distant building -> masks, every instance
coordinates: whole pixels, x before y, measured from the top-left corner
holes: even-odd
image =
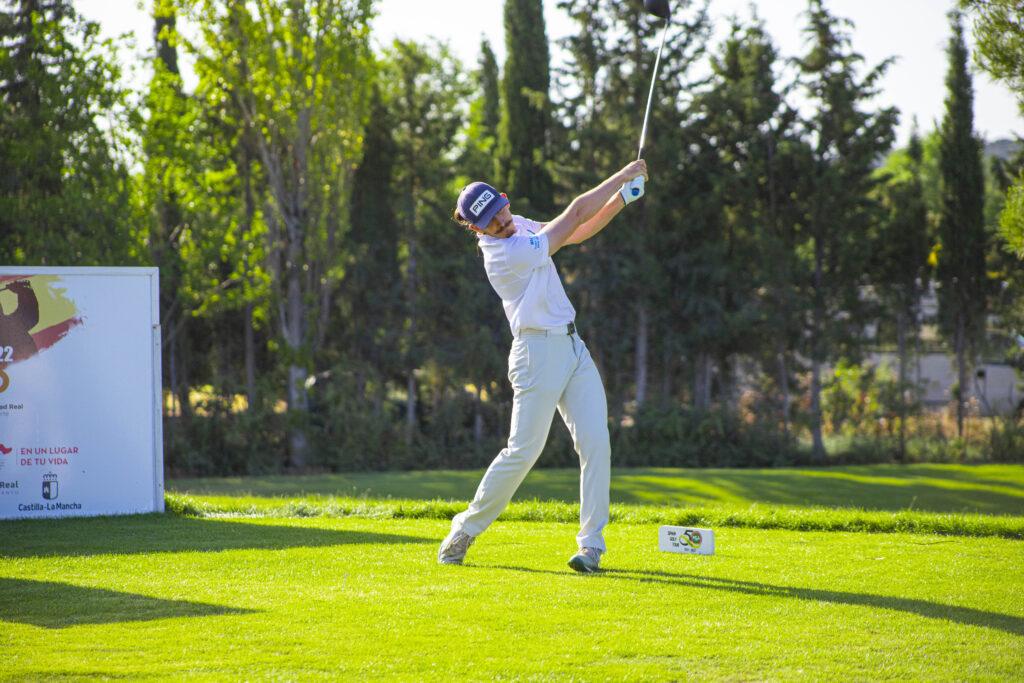
[[[981,413],[986,416],[1012,414],[1024,398],[1024,394],[1019,387],[1016,370],[1010,365],[1003,363],[984,362],[975,367],[967,396],[977,398]],[[949,354],[939,353],[926,353],[911,359],[908,380],[919,386],[921,403],[926,407],[935,409],[948,406],[953,399],[951,390],[958,380],[953,357]],[[898,362],[895,353],[883,352],[870,354],[870,363],[877,365],[888,365],[895,373]]]
[[[922,298],[920,308],[922,327],[922,340],[927,350],[910,354],[908,380],[916,384],[920,391],[921,402],[926,407],[936,409],[948,406],[953,399],[952,388],[958,381],[954,358],[951,351],[939,351],[934,348],[940,344],[934,322],[938,314],[938,303],[934,283]],[[1005,415],[1013,413],[1024,400],[1024,392],[1021,388],[1017,371],[1010,364],[992,359],[976,360],[966,395],[969,399],[976,398],[982,415]],[[889,351],[878,351],[869,355],[871,364],[889,366],[895,374],[898,367],[897,353]],[[870,325],[866,331],[869,338],[874,338],[878,328]],[[990,318],[991,326],[998,322],[994,318]]]

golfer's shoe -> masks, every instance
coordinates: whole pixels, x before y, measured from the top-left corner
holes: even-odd
[[[571,557],[568,564],[571,568],[578,572],[585,573],[593,573],[599,571],[600,566],[601,551],[595,548],[589,547],[584,547],[576,554]]]
[[[462,564],[470,545],[474,542],[475,538],[465,533],[461,531],[453,531],[445,538],[440,547],[438,553],[438,561],[442,564]]]

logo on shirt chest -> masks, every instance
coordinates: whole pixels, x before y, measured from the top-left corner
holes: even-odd
[[[529,242],[535,250],[540,250],[540,241],[538,237],[530,237]]]

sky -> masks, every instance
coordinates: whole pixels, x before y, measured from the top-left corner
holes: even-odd
[[[879,106],[896,106],[902,113],[896,139],[904,145],[915,115],[923,132],[934,128],[941,119],[944,108],[946,60],[944,51],[950,32],[946,14],[956,0],[832,0],[826,4],[832,13],[853,21],[852,46],[872,66],[889,57],[897,58],[881,85],[883,91],[876,101]],[[502,16],[503,0],[376,0],[373,39],[376,47],[384,47],[396,38],[423,40],[434,38],[446,41],[467,68],[476,68],[482,36],[487,38],[502,64],[505,52]],[[782,56],[791,57],[804,53],[803,27],[807,0],[711,0],[711,12],[716,28],[713,46],[726,34],[728,16],[749,17],[753,5]],[[1013,96],[1003,84],[995,83],[983,72],[975,68],[975,129],[988,141],[1024,133],[1024,124]],[[136,35],[137,51],[148,53],[152,48],[152,23],[148,16],[149,0],[72,0],[76,8],[85,18],[99,22],[105,37],[129,33]],[[549,40],[553,41],[572,32],[572,22],[557,6],[557,0],[544,0],[546,28]],[[136,86],[148,81],[144,69],[136,66]],[[136,54],[123,57],[128,65],[141,64]],[[553,60],[560,58],[554,50]]]

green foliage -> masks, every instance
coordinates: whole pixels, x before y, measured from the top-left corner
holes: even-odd
[[[261,407],[240,412],[233,410],[229,400],[221,396],[212,396],[196,405],[196,413],[186,421],[173,417],[165,420],[166,429],[174,431],[174,437],[165,444],[165,468],[172,473],[185,473],[223,476],[238,475],[253,475],[280,472],[283,461],[280,454],[288,449],[284,436],[288,430],[285,417]]]
[[[0,262],[23,265],[104,265],[134,263],[132,234],[133,216],[128,168],[128,131],[134,115],[128,90],[122,85],[116,42],[100,40],[98,24],[80,19],[69,0],[6,0],[0,18],[0,174]]]
[[[1015,252],[1018,258],[1024,258],[1024,172],[1015,184],[1007,190],[1005,205],[1000,215],[1000,232],[1006,242],[1008,248]]]
[[[1020,462],[1024,456],[1024,421],[1019,410],[1011,416],[997,419],[994,424],[989,434],[990,444],[990,458],[995,462]]]
[[[976,61],[995,78],[1005,83],[1016,96],[1020,110],[1024,113],[1024,27],[1020,19],[1021,6],[1013,0],[961,0],[960,5],[974,17],[973,26],[977,48],[975,54]],[[1008,247],[1015,252],[1019,258],[1024,258],[1024,175],[1006,190],[1006,202],[1000,218],[1000,229]]]
[[[142,93],[127,92],[110,44],[64,0],[7,0],[0,18],[0,227],[5,261],[16,264],[152,263],[161,269],[169,466],[176,472],[232,473],[309,467],[328,470],[480,466],[491,459],[507,435],[512,392],[504,380],[508,327],[467,234],[450,221],[453,199],[470,179],[503,183],[517,212],[543,219],[633,157],[662,26],[632,4],[608,0],[560,0],[575,29],[562,41],[564,60],[552,68],[540,0],[506,0],[505,75],[485,40],[475,71],[465,70],[445,44],[399,41],[374,51],[371,35],[372,0],[263,1],[161,0],[152,4],[156,40],[151,80]],[[868,345],[897,343],[905,367],[919,336],[919,300],[937,262],[944,284],[943,330],[957,321],[947,294],[980,303],[969,322],[978,352],[1019,362],[1009,347],[1024,328],[1024,277],[991,237],[1001,212],[1006,242],[1024,254],[1019,159],[974,172],[966,48],[957,29],[951,54],[949,113],[941,131],[926,132],[876,166],[891,144],[895,112],[873,103],[888,61],[868,69],[852,46],[847,24],[814,0],[806,17],[807,51],[790,70],[757,15],[733,19],[722,43],[714,46],[708,1],[679,1],[669,30],[644,153],[652,171],[648,194],[591,242],[558,253],[558,266],[607,389],[616,458],[631,464],[739,465],[915,459],[949,459],[960,446],[970,458],[1013,457],[1018,431],[1010,424],[959,441],[904,427],[927,419],[906,385],[856,366]],[[1001,2],[973,4],[984,65],[997,71],[1017,39]],[[569,434],[556,425],[541,465],[575,465]],[[851,359],[823,399],[812,376],[839,358]],[[196,87],[189,92],[179,72],[179,54],[195,67]],[[813,105],[800,113],[791,97],[802,86]],[[986,339],[983,310],[994,316]],[[178,19],[197,29],[179,35]]]
[[[868,425],[880,425],[884,419],[893,419],[898,413],[898,402],[902,393],[897,379],[889,367],[885,365],[870,366],[854,364],[842,358],[836,365],[832,379],[823,391],[823,407],[825,416],[833,432],[850,436],[868,430]]]
[[[830,14],[821,0],[810,1],[806,34],[810,45],[807,54],[798,61],[803,86],[813,106],[807,136],[813,149],[809,174],[807,226],[797,253],[802,254],[805,286],[801,290],[802,303],[810,315],[806,323],[807,354],[811,360],[811,425],[814,458],[821,460],[826,456],[821,432],[820,367],[831,358],[857,354],[863,326],[868,313],[861,292],[866,282],[872,244],[866,237],[879,215],[879,205],[870,198],[879,181],[874,172],[876,160],[891,148],[898,114],[892,107],[869,112],[868,105],[878,92],[879,84],[892,60],[886,60],[859,75],[863,57],[853,51],[846,22]]]
[[[1006,84],[1016,96],[1022,112],[1024,112],[1024,26],[1021,21],[1021,4],[1015,0],[961,0],[959,5],[974,16],[973,28],[977,49],[975,57],[981,67]]]

